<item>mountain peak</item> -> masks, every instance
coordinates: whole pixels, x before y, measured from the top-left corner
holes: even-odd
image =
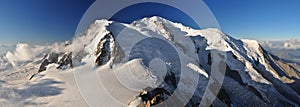
[[[164,22],[171,22],[166,19],[159,16],[153,16],[151,17],[146,17],[140,20],[141,22],[150,21],[155,22],[153,21]]]
[[[211,28],[200,30],[196,30],[170,21],[158,16],[153,17],[146,18],[127,24],[105,20],[97,20],[80,36],[76,36],[71,42],[42,47],[33,47],[25,45],[18,45],[16,51],[6,55],[4,59],[0,57],[0,69],[5,68],[3,76],[0,76],[0,80],[4,80],[8,81],[25,79],[29,78],[35,82],[39,82],[45,80],[45,78],[57,78],[65,84],[74,84],[74,79],[67,78],[70,76],[61,76],[69,73],[73,78],[73,73],[77,74],[75,78],[81,78],[77,85],[81,88],[86,88],[90,82],[95,82],[83,77],[97,77],[97,80],[101,80],[103,88],[113,88],[117,90],[100,91],[91,98],[106,99],[108,100],[98,100],[98,106],[110,106],[111,104],[106,102],[116,102],[115,105],[122,103],[124,107],[133,101],[135,105],[154,105],[165,104],[164,101],[171,97],[175,97],[173,102],[182,103],[187,106],[198,106],[205,97],[203,94],[207,91],[214,92],[215,90],[206,90],[211,79],[221,79],[217,77],[213,77],[215,73],[222,74],[218,76],[224,76],[223,81],[219,81],[221,90],[216,90],[216,99],[212,102],[212,106],[296,106],[300,104],[298,80],[300,79],[300,66],[286,62],[269,53],[259,46],[257,41],[244,39],[240,40],[227,35],[220,30],[215,28]],[[224,73],[215,65],[217,61],[222,61],[226,67]],[[11,65],[1,63],[10,63],[19,65],[17,68],[5,69]],[[67,89],[70,87],[62,86],[73,94],[74,90],[78,93],[77,89]],[[82,94],[93,95],[90,90],[86,93],[81,91]],[[71,71],[69,72],[55,72],[57,69],[61,71]],[[49,101],[56,100],[49,97]],[[39,76],[38,73],[43,73],[43,76]],[[34,90],[43,90],[38,87]],[[117,103],[114,98],[119,98]],[[178,90],[180,94],[174,93]],[[25,72],[26,74],[20,75]]]

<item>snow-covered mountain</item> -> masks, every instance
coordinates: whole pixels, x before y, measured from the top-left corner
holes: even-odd
[[[300,66],[294,63],[286,62],[264,50],[258,42],[253,40],[241,40],[235,39],[225,34],[220,30],[211,28],[202,30],[196,30],[167,20],[160,17],[143,18],[130,24],[119,23],[114,21],[100,20],[95,21],[82,35],[75,37],[72,41],[64,43],[57,43],[50,46],[31,46],[24,44],[18,44],[15,52],[9,52],[0,58],[0,75],[1,85],[0,104],[18,106],[22,105],[29,106],[39,105],[44,106],[139,106],[162,105],[167,104],[170,106],[195,106],[202,105],[209,106],[211,98],[206,96],[206,90],[210,90],[209,95],[215,95],[216,99],[212,101],[212,106],[299,106],[300,102],[299,80],[300,76]],[[89,87],[91,86],[103,91],[91,92],[84,86]],[[96,80],[92,80],[89,74],[94,74],[101,79]],[[101,81],[102,86],[98,87],[93,83],[99,83],[95,81]],[[220,90],[214,86],[218,86],[213,84],[221,84]],[[89,103],[84,101],[92,101],[96,99],[96,103]],[[215,75],[214,72],[226,76]],[[222,66],[226,67],[222,73]],[[219,91],[216,93],[212,92],[215,90]],[[210,80],[214,80],[212,84]]]

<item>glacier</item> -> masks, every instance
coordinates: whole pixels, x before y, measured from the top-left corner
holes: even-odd
[[[236,39],[223,33],[221,30],[213,28],[198,30],[187,27],[179,23],[174,23],[161,17],[155,16],[135,21],[130,24],[126,24],[113,21],[109,21],[104,19],[96,21],[88,27],[86,31],[69,41],[61,43],[55,43],[51,45],[42,46],[23,44],[18,44],[15,51],[10,51],[0,57],[0,106],[100,106],[152,106],[156,105],[161,106],[246,106],[299,106],[300,102],[299,90],[300,66],[297,64],[283,60],[271,54],[262,47],[260,43],[254,40],[240,39]]]

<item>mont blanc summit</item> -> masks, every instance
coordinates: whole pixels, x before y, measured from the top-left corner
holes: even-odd
[[[212,84],[208,81],[213,78],[222,80],[214,84],[220,84],[220,89],[216,89],[216,94],[210,94],[216,97],[211,102],[211,106],[299,106],[300,102],[300,88],[299,84],[300,74],[300,66],[295,63],[281,59],[267,51],[256,40],[237,39],[225,34],[221,30],[212,28],[198,30],[187,27],[179,23],[175,23],[160,17],[156,16],[135,21],[130,24],[126,24],[103,19],[97,20],[87,28],[85,32],[69,41],[50,45],[40,45],[18,44],[14,51],[10,51],[0,57],[0,105],[11,106],[93,106],[89,101],[96,101],[99,106],[148,106],[170,104],[174,106],[178,106],[182,105],[194,107],[204,104],[209,104],[210,99],[204,96],[207,90],[214,91],[214,89],[206,88]],[[222,62],[225,69],[218,69],[214,64],[217,62]],[[87,86],[95,87],[95,92],[89,91],[83,86]],[[213,77],[215,72],[221,73],[220,77]],[[99,78],[94,80],[88,77],[91,75]],[[87,97],[88,94],[97,97]]]

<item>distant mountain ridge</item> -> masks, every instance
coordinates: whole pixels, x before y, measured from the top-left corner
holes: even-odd
[[[266,50],[275,55],[283,59],[295,62],[299,64],[300,64],[300,40],[298,39],[290,39],[292,40],[282,41],[263,41],[259,43],[266,49]]]

